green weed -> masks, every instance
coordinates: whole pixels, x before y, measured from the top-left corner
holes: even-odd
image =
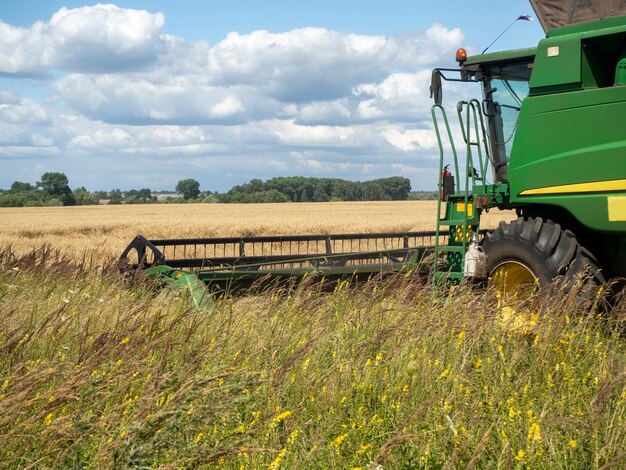
[[[577,312],[569,300],[544,302],[538,324],[527,330],[515,330],[502,324],[496,298],[460,287],[443,296],[408,275],[372,282],[355,289],[342,282],[332,292],[306,283],[293,291],[275,290],[264,294],[222,299],[212,313],[194,309],[172,292],[141,283],[129,285],[113,271],[98,269],[85,259],[76,264],[45,248],[20,259],[5,249],[0,254],[0,460],[8,468],[183,468],[206,467],[245,468],[466,468],[621,467],[626,461],[626,346],[620,321],[626,315],[625,303],[618,304],[608,317],[591,312]]]

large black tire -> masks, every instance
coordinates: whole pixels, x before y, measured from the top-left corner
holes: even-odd
[[[487,233],[482,243],[483,249],[487,255],[487,272],[491,276],[498,267],[508,262],[521,264],[530,270],[538,280],[539,285],[543,287],[552,284],[556,284],[567,292],[578,282],[582,282],[587,288],[603,284],[605,280],[593,255],[578,243],[577,239],[571,231],[562,229],[560,225],[549,220],[545,221],[541,218],[519,218],[509,223],[501,222],[496,230]],[[587,298],[589,289],[582,289],[581,294]]]

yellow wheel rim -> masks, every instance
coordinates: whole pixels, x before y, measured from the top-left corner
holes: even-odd
[[[515,261],[504,261],[496,266],[492,272],[490,278],[490,284],[498,288],[503,294],[510,295],[518,295],[522,292],[530,294],[538,282],[538,278],[530,268],[521,262]]]
[[[501,318],[502,324],[515,330],[526,332],[536,324],[540,312],[534,312],[529,309],[519,309],[519,302],[527,300],[531,297],[533,292],[538,284],[539,280],[531,268],[518,261],[511,260],[502,262],[495,267],[491,273],[489,280],[489,284],[495,289],[501,314]],[[511,303],[517,304],[515,308],[511,307]]]

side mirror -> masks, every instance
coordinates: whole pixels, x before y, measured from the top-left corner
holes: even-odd
[[[442,88],[441,73],[439,69],[434,69],[431,76],[430,93],[430,97],[434,99],[434,102],[437,106],[442,104]]]

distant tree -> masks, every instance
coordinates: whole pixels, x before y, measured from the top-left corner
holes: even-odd
[[[363,196],[362,192],[361,183],[349,181],[341,180],[337,180],[334,185],[332,190],[331,197],[339,200],[350,201],[357,201],[362,200]]]
[[[35,189],[35,187],[29,183],[25,182],[22,182],[16,181],[12,183],[11,187],[11,191],[18,192],[30,191],[34,189]]]
[[[184,179],[186,180],[181,180],[177,183],[176,188],[177,193],[182,194],[185,200],[196,198],[200,193],[200,185],[198,181],[194,179]]]
[[[109,197],[110,201],[109,204],[121,204],[123,201],[123,197],[122,193],[119,189],[115,189],[111,191],[110,190]]]
[[[329,197],[323,186],[319,184],[315,186],[312,198],[313,203],[314,202],[325,202],[329,201]]]
[[[264,183],[259,179],[252,179],[247,185],[251,193],[255,193],[260,192],[264,190]]]
[[[308,193],[307,188],[303,188],[300,193],[300,195],[298,199],[298,202],[310,202],[309,194]]]
[[[37,183],[37,186],[50,195],[52,198],[60,200],[64,206],[75,205],[75,200],[69,187],[69,181],[67,177],[64,173],[56,172],[46,172],[41,176],[41,181]]]
[[[74,189],[72,193],[75,201],[77,205],[89,205],[98,203],[98,199],[95,195],[91,193],[84,187],[80,187],[75,189]]]
[[[42,175],[41,180],[37,185],[43,190],[54,196],[60,195],[66,193],[66,188],[69,189],[68,183],[69,183],[67,176],[65,174],[57,172],[47,172]]]
[[[387,200],[392,198],[387,194],[386,195],[382,185],[377,182],[378,180],[373,181],[364,183],[363,186],[363,199],[370,201]]]
[[[408,178],[400,177],[392,177],[376,180],[375,181],[382,186],[384,192],[393,200],[404,200],[408,199],[409,191],[410,193],[411,187],[410,181]]]
[[[251,194],[244,198],[241,202],[252,203],[277,203],[290,202],[289,197],[282,193],[274,189],[270,190]]]
[[[152,196],[151,190],[148,188],[144,188],[139,190],[139,197],[141,197],[143,199],[150,199]]]
[[[127,191],[124,198],[125,202],[129,204],[143,204],[148,203],[155,202],[155,200],[152,196],[150,189],[144,188],[145,189],[135,190],[135,189]]]

